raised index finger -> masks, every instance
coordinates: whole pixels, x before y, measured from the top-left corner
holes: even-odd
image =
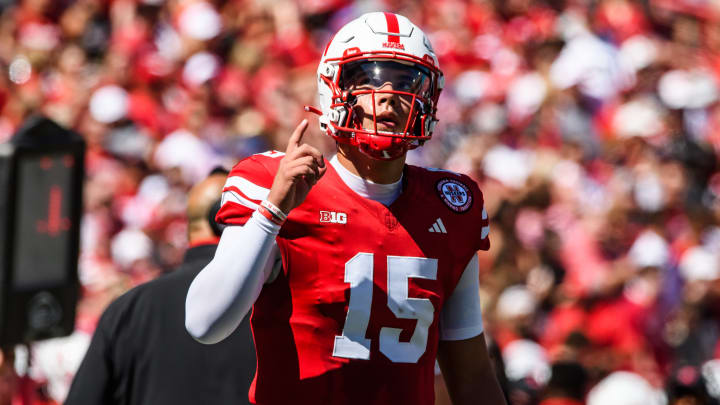
[[[286,150],[286,154],[288,154],[300,146],[305,130],[306,131],[308,124],[308,120],[304,118],[296,128],[290,137],[288,143],[288,145]]]

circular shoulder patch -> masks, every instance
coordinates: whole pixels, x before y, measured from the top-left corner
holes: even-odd
[[[458,213],[463,213],[469,210],[472,204],[473,197],[468,186],[457,180],[449,178],[444,178],[439,180],[436,187],[438,194],[445,204],[452,210]]]

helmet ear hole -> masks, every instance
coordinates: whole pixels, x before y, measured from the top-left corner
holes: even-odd
[[[420,115],[418,115],[418,116],[415,120],[413,127],[413,134],[416,136],[424,136],[427,132],[427,128],[426,126],[427,116],[424,114]]]
[[[333,65],[326,63],[322,63],[322,64],[319,70],[320,74],[328,78],[332,78],[335,72],[335,68]]]
[[[338,120],[337,122],[343,124],[341,123],[345,123],[346,120],[348,115],[348,110],[345,108],[344,108],[341,107],[333,111],[337,112]]]
[[[334,123],[340,126],[345,126],[348,113],[348,109],[344,107],[336,107],[328,112],[327,116],[328,116],[329,121]]]

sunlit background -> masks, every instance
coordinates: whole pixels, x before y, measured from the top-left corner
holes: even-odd
[[[43,403],[62,403],[102,310],[118,295],[179,265],[186,246],[185,202],[188,189],[217,165],[231,166],[243,157],[270,149],[284,149],[288,136],[305,114],[301,106],[315,103],[315,72],[320,54],[334,31],[363,12],[381,10],[402,13],[426,31],[437,53],[447,81],[438,106],[440,122],[431,142],[410,154],[410,163],[467,173],[480,184],[491,221],[491,251],[480,255],[481,294],[487,335],[492,338],[501,381],[512,405],[538,404],[554,391],[576,387],[590,404],[717,404],[720,397],[720,103],[720,0],[429,0],[425,1],[265,0],[208,1],[188,0],[0,0],[0,142],[7,141],[27,116],[39,112],[83,135],[88,145],[79,273],[83,288],[74,335],[33,345],[31,369],[25,370],[27,353],[18,350],[15,367],[4,362],[0,398],[11,399],[14,373],[30,376]],[[335,147],[313,120],[308,141],[329,154]]]

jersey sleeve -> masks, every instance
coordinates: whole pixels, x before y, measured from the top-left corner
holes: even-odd
[[[473,208],[473,215],[475,219],[473,220],[475,232],[474,231],[476,246],[476,250],[481,250],[486,251],[490,249],[490,242],[489,237],[490,227],[488,214],[484,205],[484,197],[482,192],[475,181],[470,178],[470,177],[463,175],[464,179],[469,185],[474,197],[477,202],[477,206]]]
[[[490,249],[490,245],[489,234],[490,228],[488,215],[486,210],[483,205],[481,213],[480,230],[480,236],[478,242],[478,250],[482,250],[486,251]]]
[[[477,254],[474,255],[466,266],[464,271],[453,292],[448,298],[441,310],[439,327],[441,340],[462,340],[469,339],[478,335],[484,331],[480,302],[479,289],[479,267]]]
[[[285,154],[273,151],[251,156],[241,161],[230,171],[223,189],[220,208],[216,216],[216,221],[221,224],[232,225],[244,225],[261,202],[268,196],[274,177],[274,171],[277,166],[277,161]]]

